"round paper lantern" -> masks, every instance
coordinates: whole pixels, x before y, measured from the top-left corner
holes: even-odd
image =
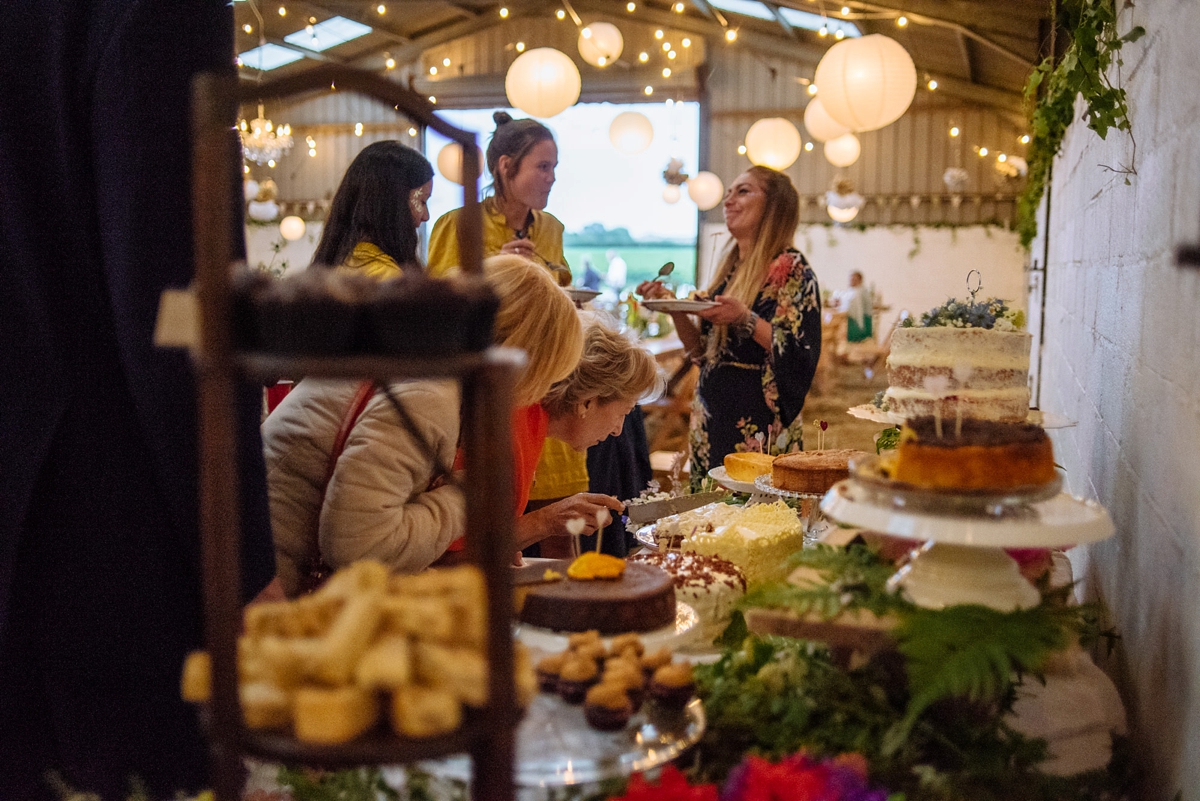
[[[604,22],[595,22],[581,29],[578,39],[578,49],[582,58],[591,65],[603,68],[613,63],[620,55],[623,49],[623,37],[617,26]]]
[[[848,167],[858,160],[861,150],[861,146],[857,137],[851,132],[838,138],[826,142],[824,146],[824,155],[831,164],[838,167]]]
[[[255,201],[249,202],[247,215],[258,222],[268,222],[273,220],[279,215],[279,208],[277,204],[274,200],[260,201]]]
[[[244,183],[244,199],[247,201],[251,201],[256,199],[259,191],[259,182],[252,180],[246,180]]]
[[[846,208],[841,208],[833,206],[827,206],[827,212],[832,219],[840,223],[844,223],[852,221],[857,215],[859,211],[859,207],[853,206]]]
[[[875,130],[884,127],[899,118],[909,107],[916,91],[917,79],[915,67],[909,54],[898,42],[880,34],[873,34],[859,38],[850,38],[836,44],[828,50],[817,66],[814,82],[819,86],[823,108],[833,120],[856,132]]]
[[[506,95],[511,105],[532,116],[544,118],[553,117],[574,104],[578,99],[581,88],[581,78],[578,69],[572,60],[563,53],[552,48],[537,48],[528,51],[517,57],[509,68],[505,81]]]
[[[712,209],[720,203],[724,193],[724,187],[720,178],[712,172],[701,171],[688,180],[688,195],[696,204],[700,210],[705,211]]]
[[[821,102],[820,98],[815,98],[809,101],[804,114],[804,124],[811,138],[820,142],[824,142],[838,138],[850,132],[848,128],[830,117]]]
[[[752,163],[781,171],[793,164],[801,151],[802,141],[799,132],[793,124],[785,119],[777,117],[760,119],[751,126],[744,138],[747,154]]]
[[[293,215],[284,217],[281,221],[279,226],[281,235],[285,240],[292,241],[300,239],[305,233],[306,229],[306,223],[302,218]]]
[[[461,145],[456,142],[452,142],[442,147],[437,156],[437,170],[448,180],[459,185],[463,183],[462,175],[463,167],[463,154]],[[482,170],[484,159],[482,150],[478,148],[478,162]]]
[[[665,186],[662,193],[662,197],[665,202],[669,204],[673,204],[679,201],[681,197],[681,192],[679,186],[671,184]]]
[[[629,111],[621,113],[615,117],[610,125],[609,138],[615,148],[622,153],[630,155],[642,152],[648,148],[653,141],[654,131],[651,121],[642,113]]]

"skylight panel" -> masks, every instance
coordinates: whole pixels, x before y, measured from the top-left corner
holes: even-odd
[[[861,37],[861,31],[851,22],[835,18],[827,18],[818,14],[786,7],[779,7],[780,13],[788,23],[795,27],[817,31],[824,25],[828,27],[829,32],[833,33],[840,29],[849,37]]]
[[[338,16],[329,19],[283,37],[288,43],[314,51],[320,52],[365,35],[372,32],[372,27]]]
[[[274,44],[268,43],[238,54],[241,63],[246,67],[266,71],[272,70],[299,60],[304,57],[300,52]]]
[[[774,21],[775,17],[771,11],[762,4],[753,0],[709,0],[711,5],[721,10],[769,21]]]

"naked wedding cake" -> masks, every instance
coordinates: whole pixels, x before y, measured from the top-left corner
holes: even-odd
[[[1024,312],[1008,308],[1003,301],[992,299],[978,302],[953,300],[923,315],[918,324],[910,319],[893,333],[888,361],[889,386],[883,396],[884,408],[907,418],[939,414],[948,419],[961,415],[965,418],[1015,422],[1025,421],[1029,411],[1030,392],[1028,386],[1031,336],[1024,330]]]

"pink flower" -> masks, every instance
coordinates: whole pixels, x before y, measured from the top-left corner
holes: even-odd
[[[782,254],[773,261],[769,268],[767,283],[772,286],[778,288],[783,286],[788,279],[792,271],[792,259],[787,253]]]

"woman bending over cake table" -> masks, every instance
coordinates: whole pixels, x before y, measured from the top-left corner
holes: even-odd
[[[445,381],[406,381],[390,383],[387,394],[372,383],[305,379],[262,424],[279,579],[289,597],[305,591],[323,572],[365,557],[380,559],[397,572],[418,572],[457,548],[465,530],[465,503],[452,475],[459,454],[460,404],[456,383]],[[546,433],[557,434],[576,448],[584,448],[616,431],[629,407],[655,382],[654,360],[635,344],[592,322],[585,333],[573,304],[541,267],[514,255],[484,260],[485,276],[501,300],[494,331],[495,344],[524,349],[529,362],[514,391],[513,431],[515,515],[523,511]],[[622,504],[613,497],[580,492],[518,519],[515,533],[518,546],[526,546],[549,536],[566,535],[566,521],[582,517],[587,534]],[[403,424],[397,405],[411,421]]]
[[[726,194],[723,206],[726,224],[735,244],[704,293],[720,305],[697,313],[698,324],[686,313],[671,313],[681,340],[701,370],[693,403],[690,428],[691,478],[694,487],[731,452],[750,450],[773,452],[800,449],[802,440],[800,412],[815,373],[821,346],[821,305],[816,277],[802,254],[792,246],[799,219],[799,196],[788,175],[758,165],[739,175]],[[673,293],[658,281],[640,283],[636,293],[646,298],[671,298]]]

